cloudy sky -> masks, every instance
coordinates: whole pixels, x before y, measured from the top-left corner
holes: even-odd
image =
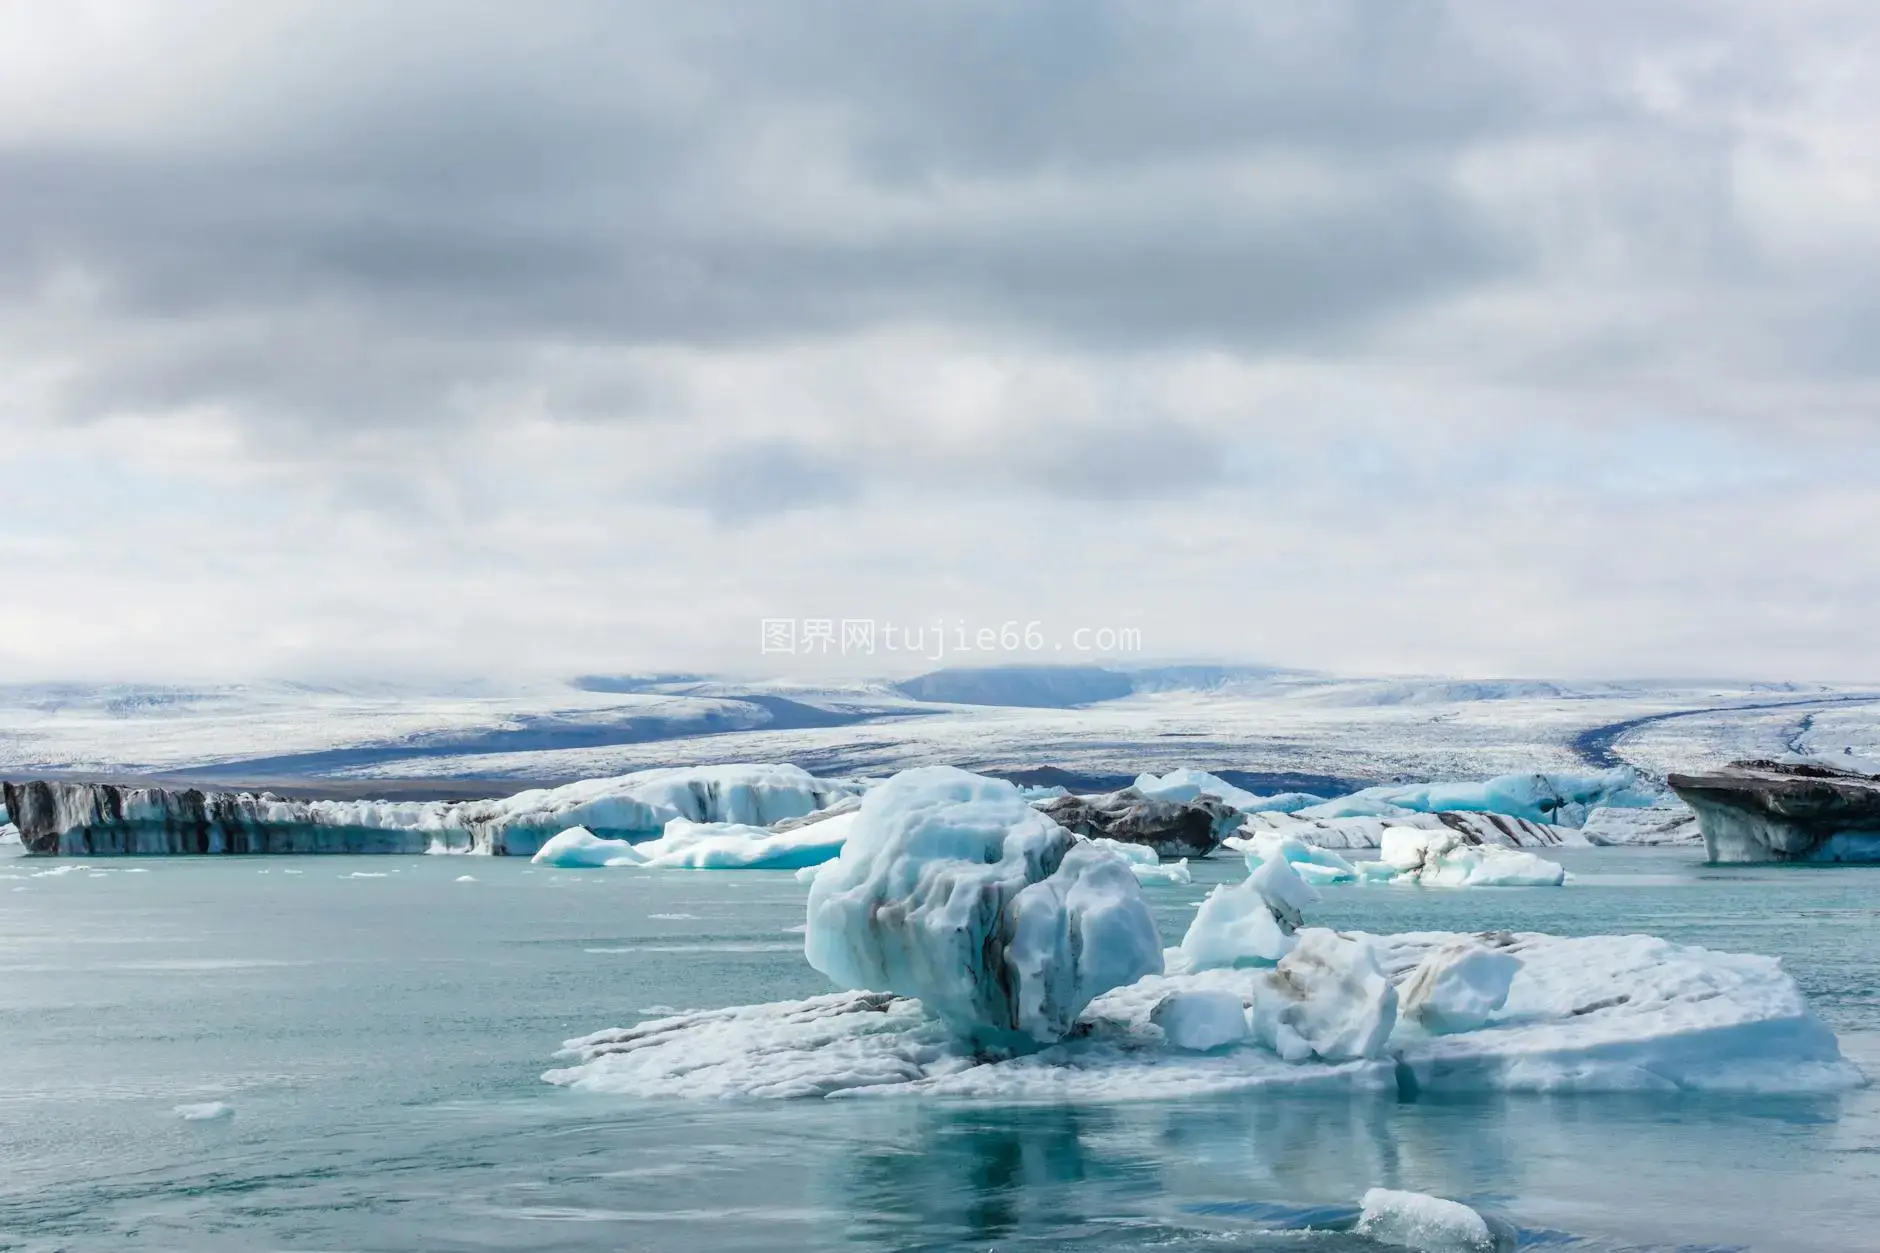
[[[1264,661],[1356,672],[1880,679],[1880,17],[1866,1],[1524,3],[823,2],[3,2],[0,36],[0,675],[27,678],[546,673],[681,667],[784,673],[811,663],[758,654],[760,618],[1136,626],[1150,655]],[[921,668],[879,656],[858,672]]]

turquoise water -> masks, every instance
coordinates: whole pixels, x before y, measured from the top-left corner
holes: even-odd
[[[799,997],[828,989],[799,956],[803,889],[784,873],[552,871],[505,859],[377,857],[120,861],[43,876],[60,862],[0,862],[0,1249],[159,1249],[1298,1249],[1376,1248],[1338,1232],[1367,1186],[1405,1187],[1462,1198],[1515,1224],[1529,1248],[1831,1250],[1880,1246],[1880,1088],[1829,1099],[1497,1097],[1445,1102],[1265,1095],[1091,1108],[990,1108],[912,1100],[769,1103],[638,1102],[566,1091],[539,1081],[562,1039],[662,1010]],[[1880,868],[1704,868],[1690,852],[1594,850],[1561,854],[1578,879],[1563,890],[1440,891],[1334,888],[1312,920],[1376,931],[1507,928],[1573,933],[1632,931],[1783,957],[1854,1059],[1880,1076]],[[1177,938],[1207,884],[1240,873],[1237,858],[1205,865],[1195,887],[1149,889],[1168,937]],[[217,1100],[234,1108],[226,1120],[184,1122],[173,1107]]]

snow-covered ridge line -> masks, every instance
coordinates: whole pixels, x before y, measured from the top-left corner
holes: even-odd
[[[531,855],[555,833],[580,825],[604,837],[625,840],[658,836],[672,819],[764,825],[813,813],[856,791],[853,785],[822,779],[789,765],[732,765],[645,771],[530,791],[494,800],[431,802],[288,800],[268,793],[216,792],[45,781],[4,785],[5,802],[29,854],[73,856],[215,854],[423,853],[432,852]]]

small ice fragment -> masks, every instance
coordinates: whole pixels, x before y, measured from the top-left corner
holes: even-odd
[[[1202,903],[1179,947],[1193,970],[1278,963],[1293,947],[1292,931],[1301,919],[1300,908],[1317,900],[1317,893],[1300,879],[1292,864],[1276,857],[1262,865],[1242,883],[1216,887]]]
[[[457,877],[454,882],[464,883],[477,881],[474,876],[466,874]]]
[[[1186,858],[1181,858],[1178,862],[1163,864],[1132,863],[1130,868],[1140,884],[1161,884],[1184,885],[1193,884],[1193,875]]]
[[[1397,1020],[1397,992],[1381,972],[1371,940],[1313,927],[1297,934],[1296,945],[1267,978],[1281,1002],[1270,1027],[1273,1046],[1284,1055],[1298,1050],[1279,1046],[1302,1043],[1322,1061],[1333,1063],[1380,1056]]]
[[[174,1107],[173,1112],[184,1121],[211,1121],[231,1118],[234,1113],[233,1107],[223,1102],[216,1101],[204,1103],[181,1104]]]
[[[599,837],[585,827],[575,826],[559,832],[544,843],[531,859],[533,864],[562,868],[595,868],[620,865],[634,865],[644,861],[644,855],[636,852],[633,845],[626,841]]]
[[[1155,1006],[1150,1015],[1151,1022],[1162,1029],[1171,1047],[1189,1051],[1204,1052],[1238,1043],[1248,1035],[1247,1011],[1238,996],[1222,991],[1178,992],[1170,994]]]
[[[340,877],[350,879],[375,879],[388,877],[384,872],[370,872],[356,871]]]
[[[1512,981],[1523,965],[1518,958],[1470,940],[1443,946],[1425,957],[1406,980],[1401,996],[1402,1016],[1420,1024],[1432,1034],[1453,1034],[1475,1030],[1486,1023],[1492,1013],[1505,1005]]]
[[[1494,1253],[1497,1246],[1496,1236],[1482,1216],[1467,1205],[1421,1193],[1372,1188],[1362,1198],[1362,1212],[1354,1231],[1370,1239],[1424,1253]]]

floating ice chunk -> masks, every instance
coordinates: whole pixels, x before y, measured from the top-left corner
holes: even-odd
[[[1173,863],[1165,863],[1154,848],[1144,845],[1102,837],[1093,837],[1086,841],[1093,846],[1104,849],[1128,862],[1138,881],[1144,884],[1160,883],[1182,885],[1192,883],[1193,877],[1185,857]]]
[[[661,839],[633,846],[647,869],[748,869],[803,870],[826,862],[838,855],[852,827],[855,812],[849,812],[818,822],[792,825],[783,830],[729,823],[696,823],[682,818],[669,821]]]
[[[1193,875],[1187,858],[1182,858],[1175,862],[1154,864],[1132,863],[1130,868],[1139,882],[1146,885],[1155,884],[1187,885],[1193,883]]]
[[[466,874],[457,877],[454,881],[460,883],[473,882],[477,881],[474,876]]]
[[[577,826],[560,832],[546,841],[531,859],[532,864],[564,868],[589,868],[624,865],[638,865],[645,857],[626,841],[600,838],[585,827]]]
[[[1454,831],[1393,827],[1384,831],[1379,861],[1402,873],[1398,881],[1446,887],[1561,886],[1566,880],[1563,866],[1523,850],[1490,845],[1468,845]]]
[[[1522,961],[1503,1008],[1494,1014],[1493,1029],[1399,1041],[1402,1066],[1420,1088],[1455,1091],[1647,1091],[1714,1090],[1797,1094],[1841,1090],[1864,1083],[1859,1071],[1841,1058],[1836,1040],[1774,958],[1713,952],[1640,935],[1569,938],[1503,932],[1490,941]],[[1407,971],[1434,950],[1462,938],[1437,934],[1390,937],[1381,941],[1387,969]]]
[[[1478,1029],[1505,1004],[1514,978],[1521,969],[1521,960],[1504,951],[1490,948],[1471,940],[1438,948],[1421,961],[1401,988],[1401,1015],[1433,1034],[1453,1034]]]
[[[1496,1253],[1497,1240],[1487,1221],[1475,1210],[1460,1203],[1420,1193],[1372,1188],[1362,1198],[1362,1213],[1353,1231],[1375,1241],[1425,1253]]]
[[[224,1102],[217,1101],[204,1103],[181,1104],[174,1107],[173,1114],[185,1121],[211,1121],[227,1119],[233,1117],[234,1109]]]
[[[1157,866],[1162,859],[1155,849],[1146,845],[1104,837],[1088,838],[1088,843],[1110,852],[1135,865]]]
[[[1313,889],[1303,882],[1289,863],[1277,858],[1262,865],[1242,883],[1216,886],[1202,903],[1179,947],[1186,969],[1193,971],[1241,966],[1277,964],[1293,947],[1292,931],[1302,920],[1301,909],[1319,899]]]
[[[912,994],[954,1030],[978,1038],[1049,1042],[1062,1036],[1093,997],[1162,969],[1162,954],[1152,918],[1127,862],[1078,840],[1029,806],[1011,783],[936,766],[904,772],[866,794],[841,853],[811,880],[804,951],[811,965],[844,987]]]
[[[1298,875],[1296,867],[1282,859],[1274,859],[1253,870],[1245,881],[1266,900],[1276,919],[1288,933],[1302,925],[1304,909],[1320,901],[1320,895]]]
[[[1367,937],[1342,935],[1321,927],[1299,931],[1292,949],[1264,981],[1256,984],[1255,1025],[1282,1057],[1298,1057],[1301,1046],[1322,1061],[1335,1062],[1380,1057],[1396,1023],[1398,1005],[1396,991],[1380,969],[1372,943]]]
[[[1238,996],[1224,991],[1173,992],[1156,1005],[1149,1020],[1162,1030],[1170,1047],[1189,1051],[1204,1052],[1239,1043],[1250,1033],[1246,1008]]]
[[[1358,873],[1352,862],[1335,852],[1307,842],[1297,836],[1280,832],[1258,830],[1243,836],[1231,837],[1223,843],[1243,853],[1249,871],[1255,871],[1268,860],[1282,859],[1290,863],[1302,879],[1313,885],[1356,881]]]

